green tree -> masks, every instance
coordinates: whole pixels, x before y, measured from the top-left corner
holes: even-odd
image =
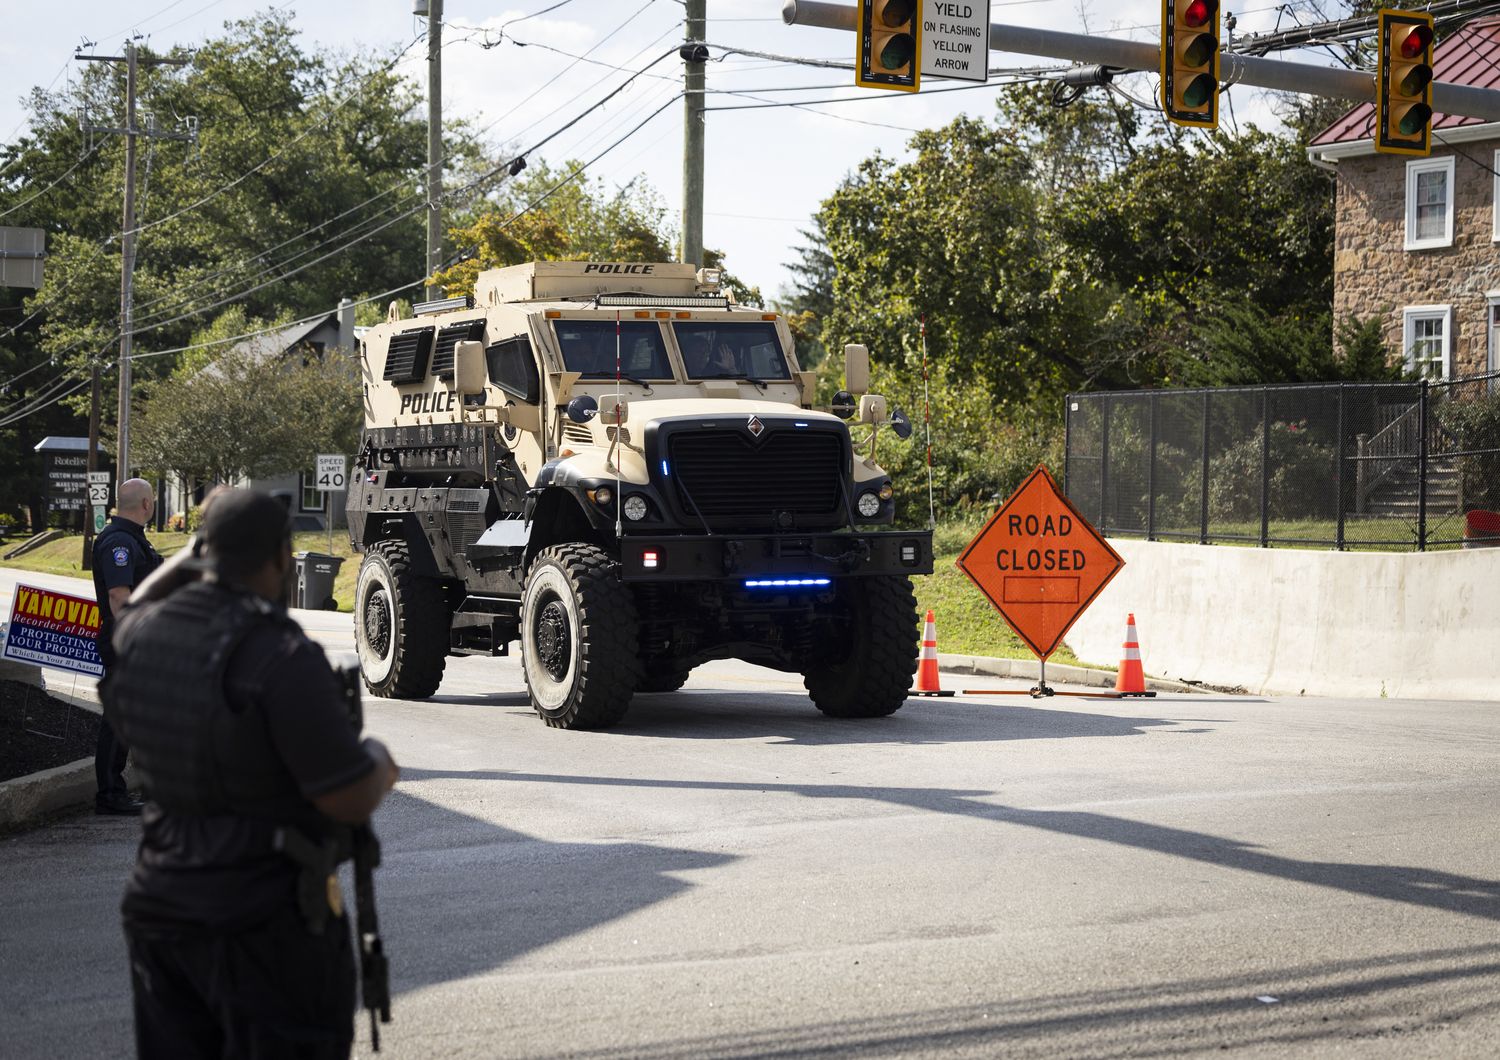
[[[159,473],[172,473],[191,480],[229,482],[241,478],[264,478],[311,465],[318,452],[352,452],[356,445],[361,414],[357,369],[346,355],[330,352],[320,359],[309,351],[282,353],[252,344],[241,345],[203,368],[185,370],[151,385],[133,428],[140,464]],[[275,417],[267,416],[266,409],[277,409]]]

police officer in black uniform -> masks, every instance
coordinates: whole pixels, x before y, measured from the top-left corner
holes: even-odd
[[[114,653],[110,642],[117,615],[132,591],[162,564],[162,558],[146,539],[145,528],[155,509],[154,489],[147,480],[136,478],[121,483],[117,490],[115,512],[106,528],[95,538],[92,551],[92,575],[100,613],[99,650],[106,674],[114,664]],[[129,792],[123,774],[129,750],[106,719],[100,722],[95,761],[97,814],[140,815],[142,800]]]
[[[289,515],[282,503],[264,493],[226,489],[208,499],[200,538],[136,591],[115,635],[117,662],[101,687],[107,715],[129,742],[147,794],[138,859],[121,905],[130,955],[138,1055],[144,1057],[347,1057],[352,1045],[355,983],[349,926],[336,873],[342,835],[368,818],[399,775],[390,755],[377,740],[360,741],[350,723],[342,690],[323,653],[288,616],[284,606],[292,563]]]

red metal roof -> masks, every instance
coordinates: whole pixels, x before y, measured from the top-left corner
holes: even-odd
[[[1500,17],[1491,16],[1468,23],[1438,43],[1434,50],[1434,80],[1485,89],[1500,88]],[[1373,139],[1375,111],[1374,102],[1365,102],[1354,107],[1310,142],[1314,146]],[[1433,129],[1453,128],[1484,123],[1483,119],[1435,112],[1432,124]]]

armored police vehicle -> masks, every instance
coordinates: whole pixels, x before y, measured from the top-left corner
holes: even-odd
[[[836,717],[882,716],[901,708],[916,666],[917,624],[910,575],[932,571],[930,533],[895,531],[891,481],[875,459],[882,436],[911,434],[910,422],[868,389],[868,352],[857,345],[846,350],[846,384],[829,411],[814,408],[814,374],[800,370],[785,319],[741,306],[720,290],[718,273],[684,264],[540,262],[483,272],[473,295],[418,305],[409,319],[396,308],[361,340],[365,428],[346,497],[350,540],[363,555],[355,603],[356,644],[366,685],[374,695],[418,699],[436,692],[449,654],[505,655],[517,640],[532,705],[550,726],[594,729],[619,721],[636,692],[672,692],[703,661],[732,657],[802,675],[816,707]]]

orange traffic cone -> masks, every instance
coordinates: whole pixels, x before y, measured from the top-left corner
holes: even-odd
[[[1145,687],[1135,616],[1131,612],[1127,619],[1127,628],[1123,650],[1124,654],[1117,673],[1116,691],[1124,696],[1154,696],[1155,692],[1148,692]]]
[[[952,691],[945,692],[940,689],[936,644],[934,612],[928,609],[926,616],[917,679],[917,687],[908,694],[913,696],[936,697],[946,697],[955,695]]]

